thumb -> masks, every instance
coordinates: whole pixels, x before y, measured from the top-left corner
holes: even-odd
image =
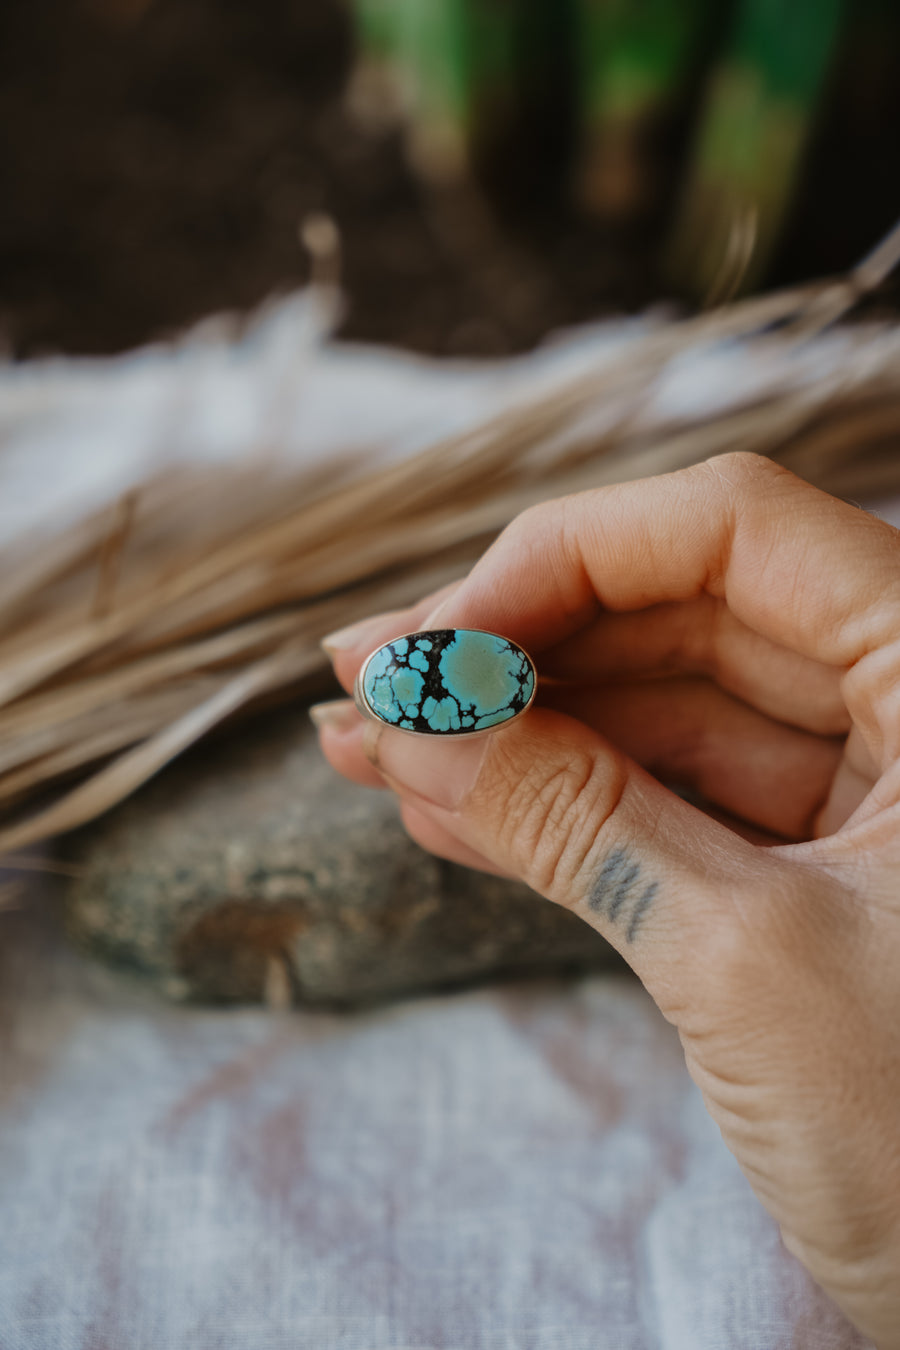
[[[750,844],[677,797],[592,730],[571,717],[544,709],[534,709],[510,725],[483,737],[428,741],[373,722],[366,727],[366,752],[403,800],[496,869],[516,876],[549,899],[573,910],[605,936],[627,959],[666,1014],[676,1021],[686,985],[718,965],[717,948],[733,952],[748,909],[758,932],[760,909],[778,887],[772,881],[788,865]]]

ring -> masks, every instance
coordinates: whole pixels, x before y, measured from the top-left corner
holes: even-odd
[[[358,674],[354,691],[355,703],[364,716],[415,734],[447,736],[473,735],[499,727],[525,712],[534,700],[537,686],[536,666],[526,652],[510,639],[484,630],[455,628],[408,633],[380,646],[369,655]]]

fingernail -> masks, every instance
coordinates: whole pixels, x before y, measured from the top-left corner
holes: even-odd
[[[487,748],[488,737],[465,738],[443,741],[436,738],[411,736],[370,722],[366,727],[363,740],[365,752],[377,769],[395,786],[439,807],[452,810],[458,808],[475,786]]]
[[[421,629],[437,628],[445,626],[441,621],[445,612],[452,616],[455,598],[463,583],[464,578],[460,578],[442,588],[439,593],[440,597],[436,605],[421,623]]]
[[[370,617],[330,633],[321,639],[321,645],[329,655],[342,651],[351,649],[361,642],[367,628],[374,620]]]
[[[360,722],[361,718],[352,700],[342,699],[319,703],[309,707],[309,716],[317,729],[328,728],[341,731],[348,730]]]

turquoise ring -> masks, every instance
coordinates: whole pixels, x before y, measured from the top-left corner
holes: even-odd
[[[378,647],[365,661],[356,680],[354,698],[362,715],[411,733],[438,736],[472,735],[498,728],[524,713],[534,700],[538,681],[533,661],[519,645],[500,635],[476,629],[451,628],[408,633]]]

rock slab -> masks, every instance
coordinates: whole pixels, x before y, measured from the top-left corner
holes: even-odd
[[[405,836],[391,794],[359,788],[340,779],[323,760],[304,708],[271,714],[200,748],[167,769],[127,803],[68,841],[81,873],[66,896],[69,929],[88,950],[149,977],[170,997],[200,1001],[262,1001],[274,1005],[348,1006],[496,976],[592,969],[618,961],[610,946],[576,916],[549,903],[519,883],[483,875],[428,855]]]

